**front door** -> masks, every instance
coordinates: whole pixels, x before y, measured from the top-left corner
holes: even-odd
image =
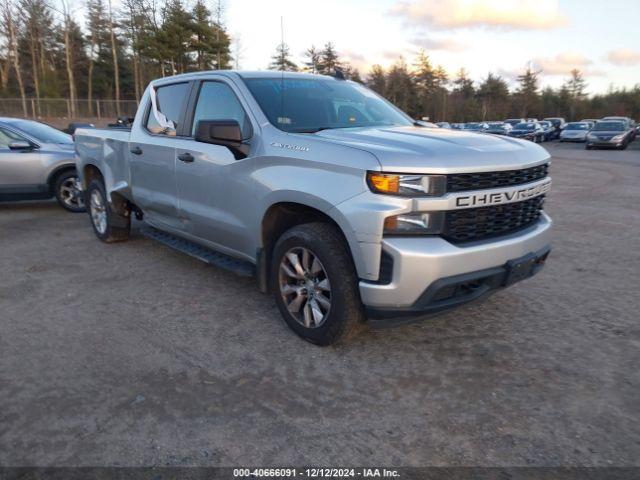
[[[36,148],[23,150],[10,150],[9,145],[14,142],[23,142],[32,143],[24,137],[11,130],[0,127],[0,193],[34,193],[42,190],[43,185],[43,167],[41,163],[40,154]]]
[[[250,181],[241,171],[246,160],[237,160],[227,147],[190,140],[177,140],[176,182],[178,191],[180,214],[188,227],[187,231],[194,236],[212,243],[223,250],[247,253],[250,249],[248,240],[253,237],[247,233],[246,216],[238,214],[251,208],[251,198],[247,198],[245,184],[240,189],[236,183]],[[193,138],[199,120],[237,120],[243,129],[243,137],[247,138],[251,131],[251,126],[245,110],[231,85],[222,80],[200,82],[190,131]]]
[[[180,132],[191,84],[186,82],[160,86],[156,88],[158,110],[176,125],[176,130],[165,130],[161,129],[150,108],[147,113],[140,128],[133,128],[128,153],[130,159],[132,192],[136,205],[141,208],[150,223],[162,224],[175,229],[182,229],[178,213],[178,205],[176,183],[176,143],[178,139],[175,132]]]

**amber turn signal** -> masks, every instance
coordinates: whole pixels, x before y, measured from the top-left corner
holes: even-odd
[[[399,189],[399,175],[393,175],[383,174],[372,172],[368,172],[368,179],[369,183],[373,190],[382,193],[398,193]]]

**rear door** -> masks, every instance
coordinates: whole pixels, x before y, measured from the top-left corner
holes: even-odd
[[[251,161],[249,157],[238,161],[226,146],[197,142],[193,138],[199,120],[237,120],[243,130],[243,138],[248,139],[252,134],[253,129],[245,107],[239,94],[232,83],[221,77],[219,80],[207,80],[199,82],[194,86],[193,100],[189,112],[187,123],[190,140],[177,140],[176,180],[179,199],[180,213],[191,235],[215,244],[218,248],[231,252],[239,252],[250,253],[252,236],[247,233],[246,216],[241,214],[251,208],[251,199],[246,196],[250,190],[246,184],[251,181],[243,170],[243,163]]]
[[[40,191],[43,183],[43,169],[39,152],[35,145],[33,149],[29,150],[10,150],[9,145],[13,142],[24,142],[33,143],[23,136],[11,129],[0,126],[0,189],[6,193],[26,193]]]
[[[192,83],[183,81],[160,86],[156,88],[158,110],[176,125],[175,131],[162,130],[151,110],[149,101],[141,127],[132,129],[129,149],[132,189],[133,197],[150,222],[162,224],[182,231],[182,225],[179,218],[175,171],[176,153],[176,144],[182,131],[186,108]]]

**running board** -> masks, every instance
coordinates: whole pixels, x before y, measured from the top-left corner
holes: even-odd
[[[253,277],[255,274],[255,266],[251,263],[247,261],[241,260],[200,245],[196,243],[157,229],[150,226],[146,226],[139,231],[144,235],[149,238],[157,241],[171,248],[196,258],[202,261],[244,277]]]

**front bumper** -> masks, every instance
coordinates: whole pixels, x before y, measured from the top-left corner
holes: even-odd
[[[600,140],[602,139],[595,140],[591,139],[587,139],[586,142],[588,147],[610,147],[608,148],[620,147],[624,144],[624,140]]]
[[[415,316],[450,308],[477,298],[504,285],[506,266],[511,260],[523,258],[531,254],[546,258],[545,253],[549,250],[551,219],[545,213],[538,222],[524,230],[496,239],[462,245],[454,245],[439,237],[406,237],[384,238],[383,249],[393,262],[391,282],[387,284],[376,282],[361,281],[359,286],[362,300],[368,311],[370,318],[407,316]],[[462,283],[473,282],[486,277],[489,270],[489,277],[495,274],[500,274],[503,281],[498,281],[498,277],[480,283],[492,288],[483,288],[480,295],[476,289],[474,295],[458,299],[454,302],[437,303],[439,298],[433,286],[451,286],[450,279],[458,280],[462,277]]]

